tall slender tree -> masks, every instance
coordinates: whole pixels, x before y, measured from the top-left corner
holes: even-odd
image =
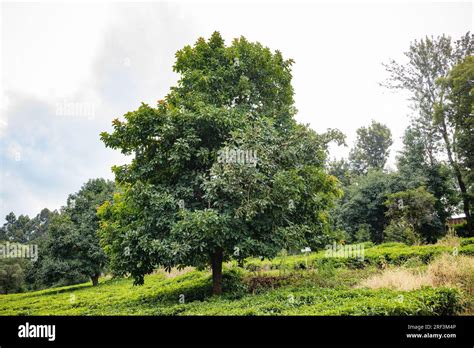
[[[441,117],[436,107],[443,104],[445,92],[443,87],[437,80],[447,77],[452,67],[474,52],[474,36],[468,33],[455,42],[449,37],[444,35],[437,37],[426,37],[420,40],[416,40],[410,45],[409,49],[405,54],[408,59],[407,63],[399,63],[393,60],[384,65],[390,77],[383,85],[393,89],[403,89],[410,92],[413,106],[418,112],[415,122],[419,125],[423,135],[425,150],[431,163],[435,162],[438,148],[447,156],[448,162],[452,169],[458,184],[459,189],[463,198],[463,208],[472,234],[472,220],[470,212],[469,202],[464,197],[468,196],[465,178],[460,170],[453,146],[450,127],[445,117]]]
[[[447,77],[441,77],[437,81],[442,90],[441,96],[439,101],[435,106],[435,110],[434,123],[440,127],[440,131],[446,144],[446,148],[448,159],[452,166],[461,190],[464,211],[467,220],[468,230],[472,234],[474,233],[472,224],[471,207],[473,198],[474,182],[473,178],[474,156],[474,72],[474,56],[469,56],[452,68]]]
[[[353,171],[358,174],[367,174],[369,169],[378,170],[382,170],[384,167],[390,153],[389,148],[393,143],[390,129],[384,125],[373,120],[370,126],[357,129],[357,137],[355,145],[351,151],[349,157]]]

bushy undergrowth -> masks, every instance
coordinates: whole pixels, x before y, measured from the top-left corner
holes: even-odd
[[[474,243],[474,237],[469,237],[471,238],[465,238],[461,239],[460,244],[462,246],[473,245]]]
[[[455,289],[445,288],[434,289],[430,288],[408,292],[399,292],[390,290],[346,289],[330,289],[306,286],[283,288],[251,296],[246,296],[236,301],[218,299],[214,298],[205,302],[196,302],[186,305],[176,305],[171,307],[158,309],[154,314],[163,315],[263,315],[448,315],[453,314],[460,310],[459,294]]]
[[[463,297],[467,292],[462,289],[473,285],[471,280],[460,287],[454,282],[439,282],[433,285],[438,287],[422,287],[409,291],[381,287],[377,289],[357,288],[360,283],[381,272],[384,267],[396,267],[401,264],[405,269],[420,270],[432,269],[434,274],[443,267],[427,263],[443,252],[453,255],[453,248],[439,245],[408,247],[397,242],[365,248],[364,260],[324,257],[324,251],[305,255],[297,255],[277,258],[271,261],[250,259],[242,270],[233,263],[226,264],[223,280],[224,295],[220,297],[212,296],[210,275],[208,271],[191,270],[171,276],[160,272],[147,276],[143,286],[133,286],[131,279],[101,279],[99,286],[93,287],[87,283],[78,285],[10,295],[0,295],[0,315],[447,315],[461,313],[466,302]],[[472,261],[468,256],[474,245],[469,243],[459,247],[459,252],[471,265]]]
[[[427,266],[423,268],[397,267],[391,267],[383,271],[373,275],[360,283],[361,287],[367,287],[375,289],[382,288],[389,288],[397,290],[412,290],[427,286],[435,287],[444,286],[457,287],[468,293],[470,296],[474,296],[474,258],[461,255],[456,256],[448,254],[443,254]]]
[[[472,256],[474,256],[474,244],[467,244],[469,245],[461,246],[459,253],[463,255]]]
[[[209,296],[208,277],[197,270],[168,281],[157,275],[148,277],[144,286],[140,287],[132,286],[131,280],[109,280],[96,287],[87,286],[77,287],[51,292],[11,295],[8,300],[1,299],[0,315],[443,315],[454,314],[460,310],[459,291],[449,288],[424,288],[420,290],[405,292],[383,289],[377,290],[341,288],[323,288],[308,282],[253,294],[245,294],[237,299],[224,296],[219,298]]]
[[[272,260],[264,260],[254,259],[246,261],[245,268],[250,271],[266,271],[274,269],[282,269],[293,270],[315,268],[319,268],[323,264],[329,263],[337,267],[362,268],[371,265],[380,267],[384,267],[388,265],[402,265],[406,262],[413,259],[417,259],[426,264],[433,260],[438,255],[445,253],[452,253],[456,252],[466,255],[474,255],[474,244],[467,244],[456,249],[450,246],[438,245],[409,246],[404,244],[392,242],[372,247],[364,248],[364,258],[350,257],[326,257],[324,250],[308,255],[296,255],[284,257],[278,257]]]

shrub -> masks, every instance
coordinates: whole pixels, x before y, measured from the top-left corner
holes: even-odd
[[[289,275],[277,275],[275,276],[271,275],[267,275],[261,274],[263,275],[250,276],[245,279],[245,283],[247,284],[247,288],[249,292],[254,293],[260,293],[269,289],[274,289],[279,287],[286,283],[290,277]]]
[[[462,238],[460,244],[460,246],[465,246],[469,245],[474,244],[474,237],[469,237],[471,238]]]
[[[243,271],[236,269],[229,269],[224,271],[222,280],[223,282],[222,286],[223,290],[223,293],[226,298],[233,299],[241,298],[243,296],[249,291],[247,284],[243,280]]]
[[[458,313],[462,310],[462,302],[457,290],[450,288],[440,288],[436,289],[426,288],[407,292],[403,292],[383,289],[379,290],[357,289],[333,289],[317,288],[309,286],[299,286],[278,289],[273,291],[255,295],[248,295],[236,301],[216,300],[204,302],[195,302],[186,306],[186,310],[179,313],[181,315],[311,315],[443,315],[450,315]]]
[[[361,224],[356,232],[354,237],[354,241],[358,243],[367,242],[369,242],[371,238],[370,225],[366,224]]]
[[[460,238],[458,237],[453,233],[449,233],[437,241],[436,245],[439,245],[453,247],[459,247],[460,245]]]
[[[404,267],[409,268],[417,268],[423,266],[424,264],[420,257],[416,256],[408,258],[403,265]]]
[[[463,255],[470,256],[474,256],[474,244],[468,244],[468,245],[461,247],[459,253]]]
[[[400,242],[409,245],[411,245],[419,243],[420,239],[416,234],[413,228],[402,220],[400,221],[393,221],[385,228],[384,233],[384,240],[388,242]]]
[[[467,228],[467,222],[463,222],[465,223],[456,224],[452,226],[457,236],[462,237],[467,237],[469,236],[469,232]]]

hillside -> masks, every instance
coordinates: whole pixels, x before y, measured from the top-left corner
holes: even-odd
[[[248,259],[242,269],[233,263],[226,263],[224,277],[224,295],[220,297],[211,296],[210,272],[188,269],[166,273],[160,270],[146,277],[144,286],[133,286],[131,279],[112,279],[108,277],[101,278],[98,286],[92,287],[90,283],[18,294],[0,295],[0,315],[447,315],[471,313],[474,291],[474,239],[464,239],[457,245],[408,246],[396,243],[389,243],[376,246],[364,244],[364,259],[329,257],[326,250],[305,255],[281,256],[271,260]]]

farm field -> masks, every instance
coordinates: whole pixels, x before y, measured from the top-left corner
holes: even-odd
[[[474,276],[474,238],[466,238],[449,245],[408,246],[400,243],[388,243],[375,246],[370,243],[364,245],[363,259],[328,257],[325,250],[304,255],[281,256],[271,260],[247,259],[242,268],[233,262],[225,264],[223,287],[224,293],[221,297],[212,296],[212,286],[209,271],[189,268],[169,273],[159,270],[145,277],[144,286],[134,286],[132,279],[124,278],[113,279],[109,276],[102,277],[98,286],[94,287],[89,283],[16,294],[0,295],[0,315],[263,315],[448,315],[473,314]]]
[[[189,346],[229,345],[280,346],[425,346],[474,347],[474,42],[472,2],[459,1],[450,3],[391,1],[381,4],[369,2],[281,1],[231,1],[215,2],[168,0],[164,1],[53,4],[49,2],[17,5],[13,0],[2,5],[4,51],[0,116],[0,343],[0,348],[22,346],[144,345]]]

